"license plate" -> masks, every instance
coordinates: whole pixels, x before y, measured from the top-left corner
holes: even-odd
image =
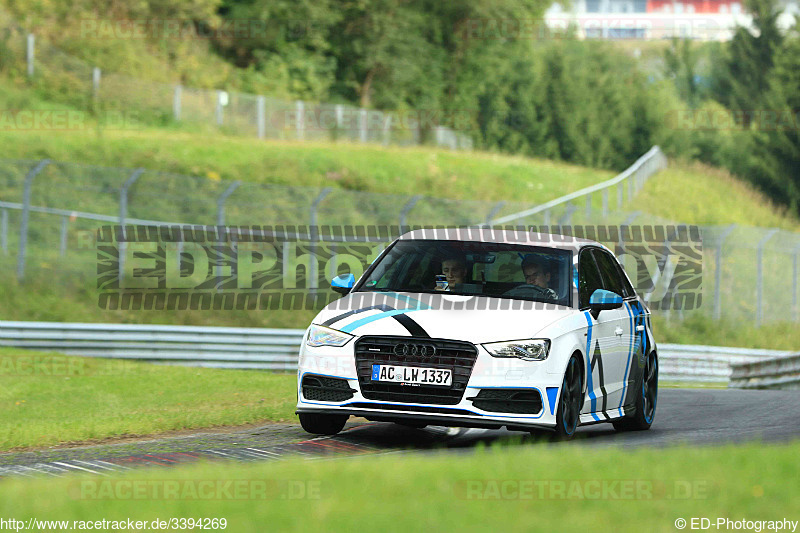
[[[372,381],[389,382],[410,384],[448,386],[452,384],[452,369],[442,369],[388,365],[373,364],[371,377]]]

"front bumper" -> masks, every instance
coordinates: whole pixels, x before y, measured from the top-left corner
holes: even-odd
[[[460,427],[527,429],[555,427],[555,415],[562,375],[552,371],[551,365],[559,364],[550,358],[544,361],[524,361],[517,359],[501,359],[493,357],[481,346],[477,346],[478,353],[462,396],[454,403],[433,399],[426,403],[367,398],[362,390],[357,369],[354,347],[355,342],[341,348],[313,348],[303,345],[299,361],[296,413],[315,413],[359,416],[374,421],[398,421]],[[495,404],[491,410],[479,408],[476,402],[478,395],[508,390],[539,394],[541,406],[538,412],[499,411]],[[320,401],[306,396],[301,385],[306,376],[328,378],[347,382],[341,386],[351,392],[342,401]],[[479,405],[494,405],[479,401]]]

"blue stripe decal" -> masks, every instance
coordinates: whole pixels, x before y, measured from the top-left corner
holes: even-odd
[[[392,292],[387,292],[386,295],[392,298],[412,304],[417,306],[403,309],[398,309],[389,311],[357,320],[339,329],[343,332],[349,333],[362,326],[377,320],[407,313],[407,312],[431,309],[431,306],[411,297]]]
[[[630,304],[626,302],[625,307],[629,316],[629,326],[631,334],[629,349],[625,372],[623,376],[623,388],[619,408],[619,415],[624,417],[622,408],[624,403],[631,358],[633,343],[636,333],[634,326],[634,320]]]
[[[601,420],[595,412],[596,410],[597,399],[593,389],[592,372],[590,355],[591,353],[592,327],[593,327],[591,313],[585,310],[584,314],[587,320],[588,328],[587,335],[586,358],[586,365],[588,377],[588,392],[591,403],[591,415],[596,422]]]
[[[389,311],[357,320],[347,325],[340,329],[341,332],[349,333],[362,326],[380,319],[391,317],[397,315],[404,314],[408,312],[420,310],[424,308],[408,308],[404,309],[400,309]]]
[[[555,406],[558,392],[558,387],[546,387],[546,391],[548,399],[551,415],[554,415],[555,410]]]

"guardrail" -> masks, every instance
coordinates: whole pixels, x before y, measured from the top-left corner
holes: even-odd
[[[297,367],[297,356],[304,330],[218,327],[34,322],[0,321],[0,346],[52,351],[69,355],[140,360],[163,363],[222,368],[281,370],[295,371]]]
[[[800,389],[800,353],[789,356],[773,358],[754,362],[738,363],[732,365],[732,372],[729,385],[730,387],[750,389]]]
[[[696,345],[666,344],[658,344],[658,350],[660,366],[659,372],[662,379],[670,381],[717,383],[725,384],[730,382],[732,374],[733,365],[744,364],[790,356],[793,352],[772,350]]]
[[[69,355],[140,360],[158,363],[223,368],[295,371],[297,367],[297,356],[304,332],[300,329],[279,329],[179,326],[0,321],[0,346],[59,352]],[[780,386],[785,373],[800,383],[800,356],[783,351],[673,344],[659,344],[660,378],[666,381],[717,383],[751,387],[761,384]]]
[[[550,213],[554,208],[563,204],[569,204],[576,199],[585,197],[587,212],[591,212],[591,194],[603,191],[602,208],[602,215],[604,219],[608,216],[609,204],[608,192],[611,187],[617,186],[617,207],[621,210],[623,199],[624,189],[623,182],[627,180],[629,188],[628,195],[629,200],[639,191],[649,177],[667,166],[667,158],[658,146],[653,146],[650,150],[638,159],[629,167],[614,178],[555,199],[527,210],[487,221],[486,225],[493,226],[510,224],[520,219],[544,212],[544,225],[550,226]]]

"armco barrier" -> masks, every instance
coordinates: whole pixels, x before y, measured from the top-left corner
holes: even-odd
[[[737,388],[760,389],[800,389],[800,353],[795,355],[773,358],[753,362],[733,364],[729,386]]]
[[[0,346],[13,347],[57,352],[70,355],[141,360],[155,362],[224,368],[283,370],[294,371],[297,367],[297,354],[305,330],[152,325],[105,324],[0,321]]]
[[[279,329],[144,325],[0,321],[0,346],[50,351],[73,355],[141,360],[159,363],[209,367],[295,371],[297,367],[297,356],[304,332],[300,329]],[[660,361],[660,379],[666,381],[728,383],[750,387],[760,379],[769,386],[780,386],[783,373],[797,381],[800,367],[800,356],[781,351],[671,344],[659,344],[658,348]]]

